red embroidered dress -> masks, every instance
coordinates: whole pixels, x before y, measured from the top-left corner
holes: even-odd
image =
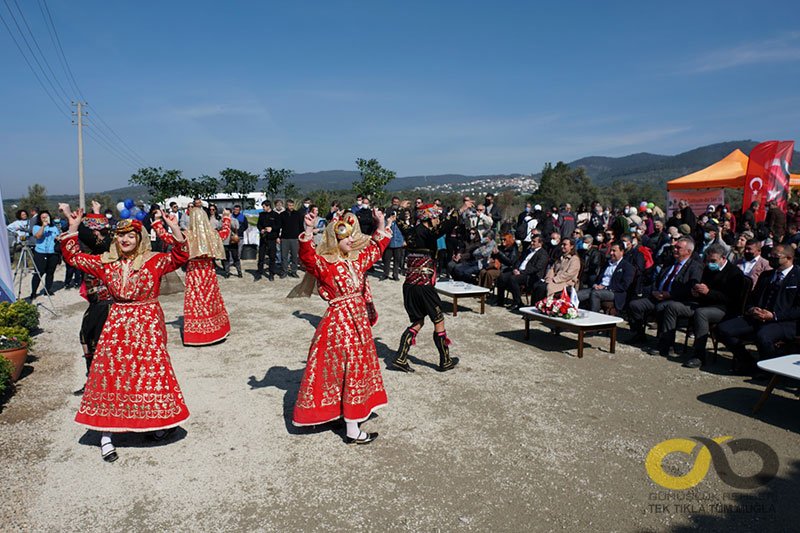
[[[183,344],[188,345],[206,345],[218,342],[226,338],[230,332],[230,324],[228,315],[220,292],[213,258],[200,257],[190,259],[187,264],[185,285]],[[161,220],[154,222],[153,226],[159,239],[168,244],[175,244],[173,236],[164,229]],[[224,240],[230,232],[230,219],[224,217],[220,237]]]
[[[364,294],[364,277],[366,272],[382,255],[390,240],[390,233],[376,233],[371,243],[353,260],[340,260],[332,263],[316,253],[313,242],[302,233],[299,238],[299,258],[306,270],[318,280],[320,297],[329,302],[329,306],[314,334],[293,415],[293,424],[297,426],[316,425],[343,417],[347,421],[365,421],[374,410],[388,404],[370,325],[370,319]]]
[[[158,301],[161,276],[184,265],[189,258],[185,246],[177,246],[169,253],[149,253],[139,270],[134,270],[133,260],[124,259],[102,264],[100,256],[80,253],[77,236],[73,235],[62,240],[62,252],[66,262],[104,282],[114,300],[98,343],[79,410],[75,421],[98,431],[122,432],[126,431],[141,432],[170,428],[185,422],[189,414],[166,349],[166,330],[163,312]]]

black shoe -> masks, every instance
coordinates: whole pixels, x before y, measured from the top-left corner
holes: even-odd
[[[225,272],[223,275],[225,279],[228,279],[230,277],[230,273],[229,272]]]
[[[459,359],[455,357],[449,359],[449,361],[440,364],[437,371],[445,372],[453,369],[459,363]]]
[[[300,276],[295,272],[291,273],[288,275],[293,278],[299,278]]]
[[[269,276],[268,274],[268,280],[270,281],[274,281],[274,275],[270,274]]]
[[[287,277],[287,274],[285,273],[281,273],[279,276],[280,279],[283,279]]]
[[[115,461],[118,459],[118,455],[112,442],[107,444],[101,447],[101,455],[103,460],[110,463]],[[103,448],[106,448],[107,452],[103,453]]]
[[[518,312],[522,306],[520,305],[522,304],[515,304],[517,303],[513,304],[509,307],[509,311],[514,312]]]
[[[380,276],[379,281],[383,281],[389,279],[388,276],[386,277],[381,277]]]
[[[682,366],[686,368],[700,368],[702,364],[702,361],[698,358],[694,357],[684,362]]]
[[[407,373],[414,373],[415,371],[409,364],[407,361],[403,362],[400,362],[396,360],[393,360],[391,364],[392,364],[392,366]]]
[[[74,391],[73,394],[75,396],[81,396],[83,395],[85,390],[85,386],[83,387],[82,387],[78,390]]]
[[[238,279],[239,278],[242,278],[243,276],[241,271],[240,270],[237,274]]]
[[[263,274],[258,273],[254,275],[254,281],[259,281],[261,279],[262,275]]]
[[[394,281],[399,281],[399,277],[396,276],[392,278]]]
[[[368,433],[361,431],[357,438],[345,437],[345,443],[352,446],[357,445],[365,445],[370,443],[375,440],[378,436],[377,432],[372,433]]]

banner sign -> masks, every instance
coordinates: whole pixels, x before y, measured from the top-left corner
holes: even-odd
[[[755,214],[756,221],[759,222],[765,219],[769,201],[776,200],[779,208],[785,212],[789,193],[790,175],[790,168],[794,145],[794,141],[767,141],[756,146],[750,153],[746,176],[743,203],[743,209],[747,209],[753,201],[759,201],[759,207]]]
[[[4,215],[0,214],[0,301],[4,301],[15,302],[15,298],[13,288],[13,277],[10,256],[8,233]],[[0,206],[3,206],[2,197],[2,193],[0,190]]]
[[[694,213],[699,216],[707,211],[709,205],[717,206],[724,203],[724,189],[717,189],[715,190],[680,190],[668,191],[667,196],[668,216],[681,208],[678,205],[681,200],[686,200]]]

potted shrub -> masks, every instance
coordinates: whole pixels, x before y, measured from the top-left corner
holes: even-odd
[[[39,327],[39,313],[36,306],[27,302],[21,300],[14,303],[4,302],[0,303],[0,326],[5,326],[10,327],[17,326],[25,328],[29,332],[33,332]]]
[[[13,336],[0,335],[0,356],[13,364],[14,368],[10,373],[10,377],[12,382],[16,381],[21,374],[25,362],[27,358],[27,344],[17,337]]]

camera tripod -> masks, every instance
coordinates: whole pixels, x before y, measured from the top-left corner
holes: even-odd
[[[32,253],[31,246],[23,242],[21,247],[19,260],[18,258],[14,272],[14,283],[17,287],[17,300],[21,299],[23,279],[29,274],[38,275],[44,283],[43,277],[36,264]],[[41,305],[47,310],[56,317],[58,315],[54,312],[55,307],[45,283],[41,284],[49,303],[49,307]]]

